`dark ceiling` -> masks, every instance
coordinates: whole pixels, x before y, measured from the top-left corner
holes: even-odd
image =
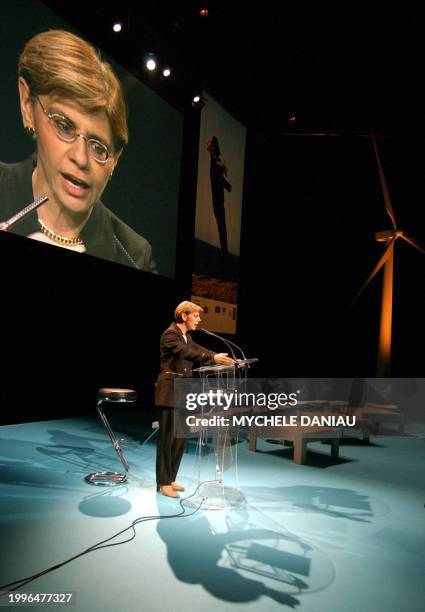
[[[210,16],[203,19],[198,13],[200,2],[186,0],[142,2],[137,5],[124,0],[109,9],[99,3],[59,1],[45,2],[107,51],[134,68],[141,63],[143,51],[151,50],[160,54],[175,67],[174,83],[165,86],[182,100],[198,85],[202,85],[242,122],[263,130],[278,131],[287,129],[288,112],[296,112],[298,129],[363,130],[372,127],[385,131],[405,131],[416,128],[422,120],[424,98],[420,95],[422,78],[419,3],[413,9],[404,3],[392,8],[355,2],[268,2],[208,1]],[[111,22],[118,17],[125,26],[121,35],[111,33]]]

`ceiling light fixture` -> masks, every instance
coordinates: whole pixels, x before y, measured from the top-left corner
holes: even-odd
[[[192,106],[195,108],[200,110],[201,109],[205,106],[205,98],[201,95],[198,94],[194,96],[192,100]]]
[[[156,59],[153,53],[148,53],[145,58],[145,65],[148,70],[152,72],[153,71],[156,69]]]

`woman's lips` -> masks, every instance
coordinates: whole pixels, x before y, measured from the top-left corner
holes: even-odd
[[[86,197],[90,189],[90,185],[81,179],[69,174],[65,173],[61,173],[64,180],[64,184],[65,190],[68,194],[72,196],[81,198]]]

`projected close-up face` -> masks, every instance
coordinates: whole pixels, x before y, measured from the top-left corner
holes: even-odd
[[[42,96],[32,96],[27,83],[21,77],[20,82],[21,109],[25,126],[33,126],[36,135],[37,165],[33,173],[33,188],[35,195],[46,194],[50,200],[40,210],[39,214],[48,223],[48,216],[57,218],[62,212],[74,216],[82,221],[88,217],[95,203],[101,196],[112,174],[120,153],[115,151],[111,127],[105,112],[87,113],[82,111],[74,101],[57,97],[53,94]]]
[[[7,227],[9,232],[49,244],[171,278],[175,276],[176,242],[184,116],[137,78],[111,59],[88,40],[71,31],[69,25],[35,1],[33,18],[21,22],[8,12],[2,34],[2,55],[3,85],[6,95],[2,97],[2,109],[4,136],[0,145],[0,223],[10,221],[39,196],[47,196],[47,201]]]

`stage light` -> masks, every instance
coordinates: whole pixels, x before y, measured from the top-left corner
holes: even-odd
[[[195,95],[192,100],[192,105],[194,108],[201,109],[205,106],[205,99],[200,95]]]
[[[207,7],[205,6],[204,6],[199,9],[199,13],[201,17],[208,17],[209,15],[209,11]]]
[[[122,28],[122,23],[117,21],[113,25],[113,31],[117,33],[121,32]]]
[[[145,64],[146,68],[150,71],[154,71],[156,68],[156,60],[154,54],[150,53],[148,53],[145,57]]]
[[[169,77],[171,74],[171,69],[169,67],[165,67],[167,68],[164,68],[162,73],[164,77]]]

